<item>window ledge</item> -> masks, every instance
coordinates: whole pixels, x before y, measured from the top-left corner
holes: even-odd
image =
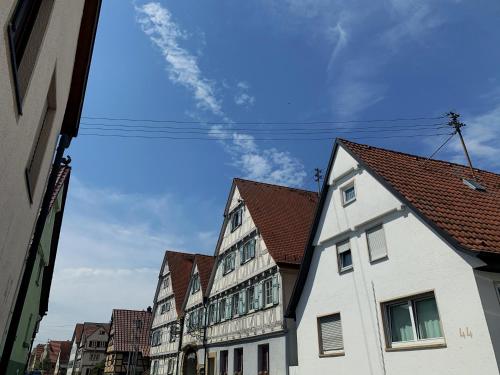
[[[353,199],[348,201],[344,201],[342,202],[342,206],[344,207],[348,206],[356,201],[356,198]]]
[[[319,356],[320,358],[335,357],[345,356],[345,351],[343,350],[339,350],[341,351],[337,351],[326,353],[321,354],[320,352]]]
[[[351,272],[355,269],[354,268],[351,264],[351,266],[346,267],[339,270],[339,274],[343,274]]]
[[[401,351],[416,350],[433,349],[446,348],[447,346],[445,340],[432,340],[431,342],[419,341],[406,343],[391,347],[386,347],[385,352]]]

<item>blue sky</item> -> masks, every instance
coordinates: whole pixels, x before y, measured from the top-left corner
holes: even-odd
[[[494,0],[471,1],[447,0],[340,0],[171,1],[104,0],[83,115],[90,117],[154,119],[228,123],[228,125],[176,124],[172,126],[206,128],[205,140],[175,140],[85,136],[102,130],[91,130],[89,123],[119,124],[156,126],[169,124],[82,119],[80,134],[70,148],[73,172],[54,279],[48,316],[43,319],[37,341],[70,338],[76,321],[109,321],[112,308],[146,308],[151,303],[164,250],[168,248],[213,254],[231,179],[237,176],[314,189],[313,168],[325,168],[333,143],[328,137],[362,138],[357,141],[429,156],[446,137],[425,137],[420,135],[445,131],[436,129],[407,131],[408,126],[441,123],[444,119],[409,122],[364,123],[337,125],[338,133],[320,134],[321,141],[259,141],[277,136],[265,132],[281,126],[248,125],[258,133],[245,131],[237,122],[299,122],[436,117],[450,110],[458,111],[467,124],[464,133],[475,166],[500,172],[499,148],[500,124],[500,32],[498,22],[500,3]],[[456,136],[437,157],[463,163],[463,155]],[[305,124],[289,126],[312,130],[319,126]],[[407,138],[383,138],[383,136],[415,134]],[[179,138],[200,135],[176,134]],[[125,134],[159,135],[144,132]]]

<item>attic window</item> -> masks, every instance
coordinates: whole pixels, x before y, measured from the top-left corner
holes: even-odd
[[[475,180],[463,178],[463,183],[473,190],[483,191],[487,190],[485,188],[476,181]]]
[[[242,209],[241,207],[237,209],[232,213],[230,218],[231,222],[231,232],[232,232],[238,228],[242,223]]]

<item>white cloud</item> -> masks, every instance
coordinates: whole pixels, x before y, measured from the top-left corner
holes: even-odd
[[[146,195],[138,193],[127,193],[113,189],[86,185],[74,174],[71,180],[53,279],[48,316],[43,319],[37,341],[42,342],[49,338],[56,339],[70,339],[75,323],[85,321],[108,321],[113,308],[143,309],[152,304],[159,270],[166,249],[183,249],[194,252],[212,253],[216,242],[217,225],[200,227],[191,221],[194,210],[199,217],[212,216],[214,209],[213,205],[184,198],[182,202],[169,194]]]
[[[172,15],[168,9],[155,1],[136,7],[139,22],[143,31],[160,50],[165,59],[170,80],[187,88],[192,92],[199,108],[206,110],[219,117],[225,122],[231,123],[230,119],[224,113],[221,102],[215,93],[215,82],[204,77],[198,65],[197,59],[187,49],[180,47],[180,41],[187,38],[187,33],[180,28],[172,19]],[[287,152],[279,151],[274,148],[268,149],[262,149],[257,145],[254,137],[250,135],[232,131],[230,126],[215,125],[211,127],[209,134],[213,137],[219,139],[232,158],[232,165],[240,167],[244,173],[244,177],[270,182],[296,186],[302,184],[306,174],[302,163]],[[255,103],[255,97],[249,93],[250,85],[244,81],[239,81],[236,86],[238,91],[234,98],[236,105],[248,107]],[[228,85],[222,81],[223,87]]]
[[[179,40],[185,39],[187,35],[173,20],[169,10],[158,3],[151,2],[136,8],[138,16],[138,21],[144,32],[161,51],[166,62],[170,80],[191,90],[200,108],[211,111],[213,114],[223,116],[220,103],[215,94],[215,90],[213,82],[203,77],[197,62],[197,58],[179,45]]]

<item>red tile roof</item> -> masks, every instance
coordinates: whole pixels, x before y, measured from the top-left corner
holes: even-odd
[[[74,330],[72,341],[77,344],[79,344],[81,340],[81,338],[83,331],[83,324],[81,323],[77,323]]]
[[[70,351],[71,349],[71,341],[56,341],[53,340],[49,341],[46,348],[48,353],[48,357],[51,363],[54,364],[57,362],[57,359],[61,351],[64,353],[69,348]]]
[[[283,265],[300,265],[304,252],[310,229],[312,225],[318,200],[318,194],[314,192],[247,180],[236,178],[234,182],[244,202],[270,253],[276,262]]]
[[[149,333],[152,321],[152,313],[148,311],[126,310],[120,309],[114,309],[112,313],[112,318],[110,340],[113,340],[113,352],[126,352],[133,351],[136,345],[138,345],[139,350],[145,357],[149,356]],[[139,320],[141,323],[137,323]]]
[[[168,264],[169,269],[171,276],[171,283],[174,296],[177,314],[182,316],[182,306],[188,287],[194,259],[194,254],[180,252],[168,250],[165,253],[165,258],[164,263],[160,272],[163,272],[164,265]]]
[[[70,355],[72,342],[70,341],[63,341],[60,346],[59,361],[60,364],[65,365],[69,362],[69,357]]]
[[[429,220],[458,246],[467,250],[491,253],[500,253],[500,175],[482,170],[474,169],[476,180],[484,187],[485,191],[474,190],[464,184],[463,179],[472,179],[469,167],[444,161],[432,160],[407,154],[359,144],[344,140],[339,140],[340,144],[346,148],[353,156],[364,164],[368,170],[381,178],[383,182],[395,191],[415,209],[420,215]]]
[[[87,322],[82,323],[77,323],[74,330],[73,339],[72,339],[74,343],[80,344],[81,340],[93,334],[96,330],[101,328],[105,330],[109,334],[110,327],[110,323],[101,323]]]
[[[200,282],[203,295],[207,292],[208,285],[210,277],[215,261],[215,257],[213,256],[204,255],[200,254],[196,254],[194,261],[198,268],[198,272],[200,276]]]

